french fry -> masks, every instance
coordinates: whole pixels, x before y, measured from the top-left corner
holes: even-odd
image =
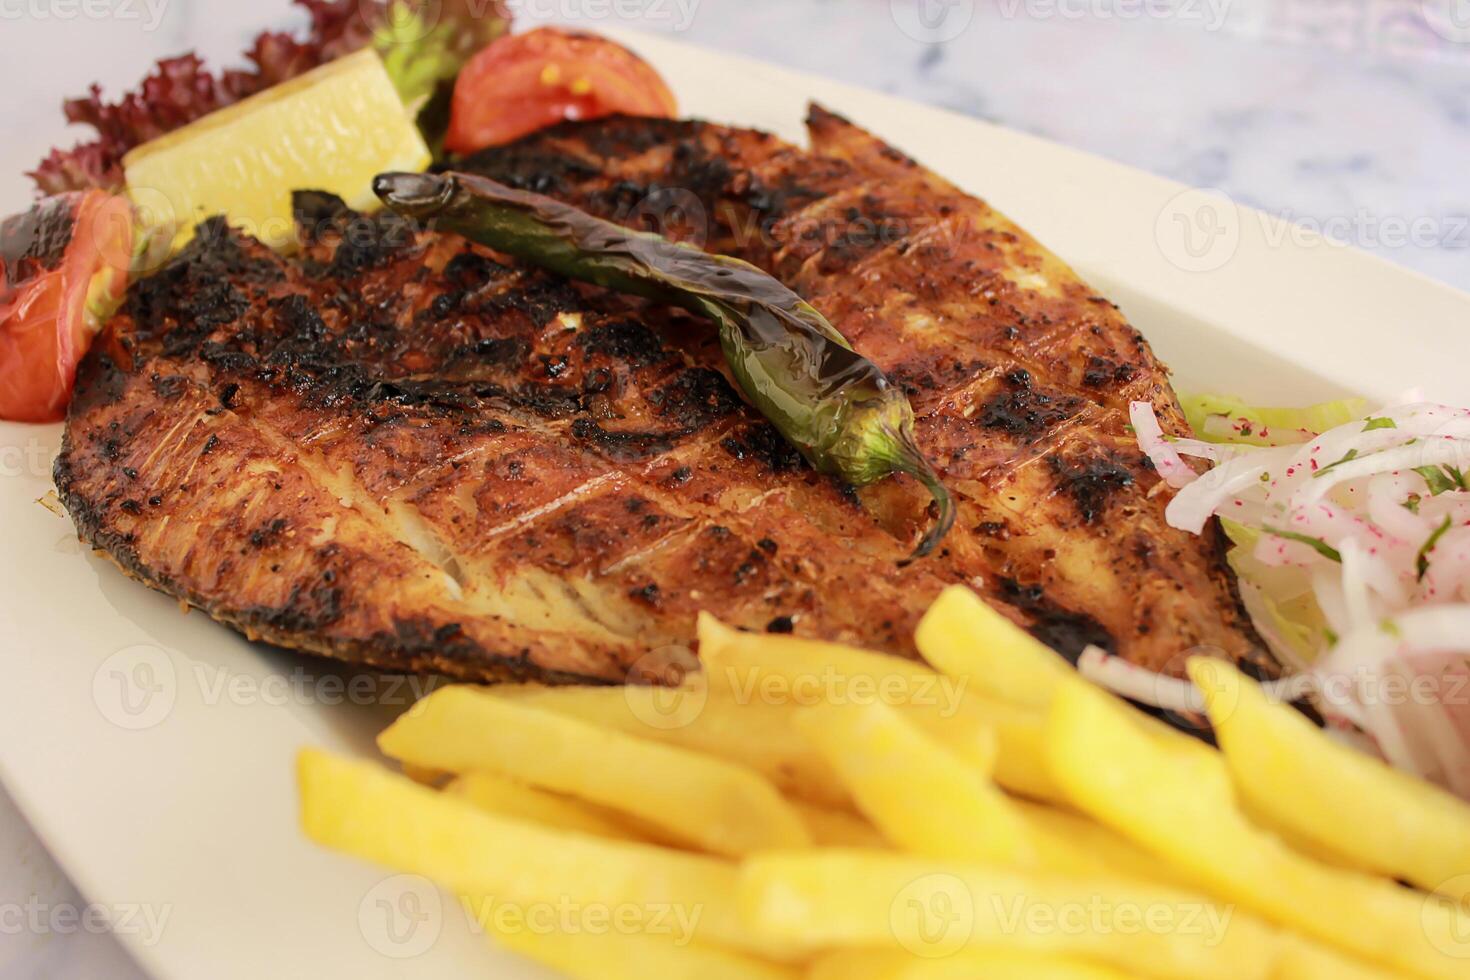
[[[1284,939],[1284,947],[1272,980],[1389,980],[1399,975],[1389,970],[1370,965],[1327,946],[1323,946],[1295,934],[1288,934]]]
[[[1250,824],[1237,807],[1224,761],[1215,753],[1180,752],[1152,737],[1132,720],[1127,706],[1079,679],[1062,687],[1053,703],[1048,742],[1053,774],[1080,808],[1205,882],[1214,894],[1363,959],[1427,977],[1464,977],[1469,949],[1470,917],[1444,902],[1410,892],[1389,881],[1323,865],[1290,849],[1274,836]]]
[[[800,818],[769,782],[753,770],[694,752],[600,728],[580,720],[494,696],[467,686],[444,687],[416,704],[378,737],[379,748],[392,759],[459,772],[489,771],[633,815],[691,845],[721,855],[740,856],[760,850],[807,847],[812,843]]]
[[[470,772],[452,779],[444,790],[447,794],[458,797],[487,812],[510,818],[523,820],[552,829],[572,831],[615,840],[639,840],[638,836],[630,829],[585,802],[538,789],[491,772]]]
[[[913,957],[901,950],[870,947],[836,949],[821,955],[808,964],[803,980],[891,980],[902,970],[912,963]]]
[[[901,953],[868,948],[835,951],[817,959],[807,968],[806,980],[997,980],[1127,980],[1127,975],[1104,966],[1077,958],[1024,950],[988,949],[964,950],[940,958],[924,959]]]
[[[1440,891],[1458,900],[1470,899],[1470,806],[1443,790],[1333,741],[1292,708],[1270,702],[1256,684],[1223,660],[1196,660],[1189,665],[1190,676],[1202,692],[1234,783],[1254,815],[1324,850],[1335,862],[1406,880],[1428,891]]]
[[[896,980],[1011,980],[1130,980],[1127,974],[1075,957],[1025,951],[1001,950],[966,951],[949,958],[914,961],[892,976]]]
[[[1128,877],[1144,882],[1158,883],[1183,890],[1198,890],[1197,882],[1122,835],[1088,817],[1057,807],[1016,799],[1013,804],[1032,826],[1044,835],[1042,839],[1048,842],[1065,841],[1065,854],[1071,855],[1076,867],[1093,869],[1087,872]]]
[[[440,788],[450,781],[452,774],[432,769],[410,765],[404,765],[403,774],[414,781],[432,788]]]
[[[676,944],[666,936],[614,931],[561,933],[563,932],[491,930],[498,944],[548,966],[576,980],[798,980],[800,970],[729,951],[690,943]]]
[[[693,675],[680,689],[643,686],[614,687],[519,685],[499,685],[486,689],[488,693],[583,720],[589,723],[723,758],[759,771],[785,793],[828,807],[851,807],[851,799],[823,761],[791,728],[791,705],[737,701],[727,690],[711,690],[702,675]]]
[[[800,801],[791,801],[793,806],[801,817],[816,847],[828,846],[890,850],[892,846],[876,827],[866,820],[846,810],[831,809]]]
[[[740,912],[752,933],[774,943],[799,941],[815,945],[876,947],[903,950],[925,958],[941,958],[976,946],[1084,957],[1139,976],[1173,980],[1267,980],[1280,950],[1279,934],[1263,923],[1192,893],[1142,886],[1125,879],[1076,879],[1049,874],[1021,874],[908,856],[826,849],[809,852],[759,855],[742,863],[739,890]]]
[[[903,849],[931,857],[949,857],[1019,868],[1033,866],[1038,858],[1028,828],[1002,792],[987,780],[985,773],[967,764],[884,703],[828,705],[803,709],[796,721],[797,730],[817,748],[843,779],[861,809],[887,837]]]
[[[303,832],[315,842],[404,873],[421,874],[458,895],[495,895],[498,900],[530,904],[568,902],[609,907],[678,908],[698,917],[693,936],[703,942],[785,961],[801,945],[763,941],[744,927],[737,910],[737,871],[732,864],[717,858],[542,828],[522,821],[491,815],[454,796],[436,792],[375,765],[308,749],[299,754],[297,767]]]
[[[1000,790],[985,773],[969,765],[892,708],[876,703],[865,705],[833,705],[804,709],[795,727],[821,751],[848,786],[860,808],[888,838],[910,853],[937,858],[948,858],[1023,870],[1043,870],[1082,876],[1111,875],[1123,871],[1143,881],[1157,882],[1167,877],[1156,870],[1160,862],[1087,819],[1019,801]]]
[[[836,644],[779,635],[740,633],[702,612],[698,621],[701,660],[711,690],[726,690],[743,703],[752,699],[807,707],[834,701],[879,702],[900,708],[908,717],[972,764],[994,769],[995,777],[1006,788],[1037,799],[1057,800],[1062,797],[1047,773],[1042,745],[1045,719],[1043,714],[967,691],[968,680],[946,678],[925,665],[900,658]],[[999,757],[992,761],[993,738],[999,741]]]
[[[997,612],[965,585],[952,585],[944,590],[925,613],[915,631],[915,642],[927,662],[950,678],[968,678],[985,693],[1012,703],[1040,710],[1047,709],[1058,687],[1073,673],[1066,660]]]
[[[1004,703],[1044,714],[1059,688],[1078,676],[1065,659],[988,605],[965,586],[949,586],[925,614],[916,632],[916,643],[927,660],[948,677],[963,682]],[[1155,737],[1186,751],[1211,752],[1208,747],[1158,719],[1139,713],[1135,722]],[[1047,795],[1025,794],[1060,803],[1055,786],[1046,786]]]

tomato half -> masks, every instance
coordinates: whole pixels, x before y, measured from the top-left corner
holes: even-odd
[[[77,366],[101,326],[101,319],[126,288],[133,237],[132,211],[126,200],[96,189],[48,198],[27,213],[0,222],[0,419],[30,422],[56,421],[63,417],[72,392]]]
[[[455,86],[445,148],[456,153],[469,153],[490,146],[504,144],[562,120],[586,120],[617,114],[669,118],[678,110],[674,96],[657,72],[633,52],[603,37],[541,27],[527,33],[499,38],[473,57],[461,71]]]

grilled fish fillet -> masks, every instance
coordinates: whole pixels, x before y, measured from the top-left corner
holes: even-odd
[[[1239,662],[1260,656],[1215,538],[1196,539],[1164,525],[1158,479],[1124,427],[1130,399],[1152,400],[1170,431],[1187,431],[1161,365],[1116,309],[1005,218],[846,122],[816,110],[809,153],[764,134],[698,123],[621,119],[562,127],[472,159],[471,168],[632,224],[672,200],[709,247],[755,261],[804,295],[911,395],[921,443],[959,499],[960,522],[938,555],[900,566],[928,519],[928,494],[904,477],[857,491],[814,473],[728,385],[712,326],[690,316],[523,268],[457,237],[411,228],[392,216],[360,217],[325,197],[302,198],[315,234],[301,254],[286,260],[215,220],[168,268],[136,285],[83,364],[55,480],[81,535],[136,577],[261,640],[388,669],[427,670],[473,680],[669,680],[691,665],[695,612],[705,608],[740,626],[845,641],[911,655],[915,621],[942,587],[963,581],[1066,655],[1094,643],[1146,666],[1178,670],[1184,652],[1206,645]]]

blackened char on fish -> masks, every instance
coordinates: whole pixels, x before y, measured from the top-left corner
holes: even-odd
[[[753,260],[805,295],[908,392],[919,416],[918,438],[960,500],[961,521],[938,555],[899,567],[927,522],[928,494],[906,477],[856,491],[815,474],[728,385],[712,327],[692,317],[529,270],[457,237],[411,228],[391,216],[362,217],[319,195],[297,199],[312,234],[301,252],[286,259],[213,220],[175,261],[134,288],[83,364],[55,479],[81,534],[132,575],[270,643],[390,669],[432,670],[467,679],[644,680],[687,658],[699,609],[741,626],[845,641],[911,655],[915,621],[942,587],[963,581],[1064,652],[1095,642],[1145,665],[1178,668],[1180,652],[1206,644],[1242,660],[1256,649],[1217,543],[1168,529],[1152,472],[1125,427],[1128,400],[1152,400],[1170,432],[1186,431],[1162,366],[1117,310],[1005,218],[837,117],[815,111],[812,153],[755,132],[700,123],[620,119],[560,127],[471,160],[469,166],[634,224],[675,201],[684,234],[706,225],[708,246]]]

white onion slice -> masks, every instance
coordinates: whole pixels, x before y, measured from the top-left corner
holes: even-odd
[[[1166,440],[1150,405],[1134,402],[1129,413],[1143,449],[1175,492],[1165,516],[1172,527],[1199,534],[1213,517],[1227,518],[1260,535],[1254,548],[1233,558],[1242,577],[1242,595],[1259,631],[1280,660],[1310,682],[1317,707],[1336,725],[1359,725],[1391,763],[1436,781],[1470,799],[1470,477],[1470,409],[1407,400],[1370,416],[1310,437],[1306,443],[1268,447],[1216,446],[1194,440]],[[1085,672],[1103,685],[1136,700],[1174,711],[1200,711],[1199,694],[1182,681],[1150,674],[1097,652],[1085,654]],[[1439,671],[1447,678],[1466,677],[1466,696],[1458,703],[1382,697],[1385,688],[1433,682]],[[1315,656],[1307,656],[1291,622],[1272,612],[1291,602],[1317,607],[1299,626],[1320,638]],[[1211,470],[1183,478],[1184,454],[1215,462]]]
[[[1161,477],[1172,487],[1182,488],[1197,478],[1197,474],[1182,458],[1165,437],[1153,407],[1150,403],[1138,401],[1130,403],[1130,420],[1140,446],[1154,464]]]

